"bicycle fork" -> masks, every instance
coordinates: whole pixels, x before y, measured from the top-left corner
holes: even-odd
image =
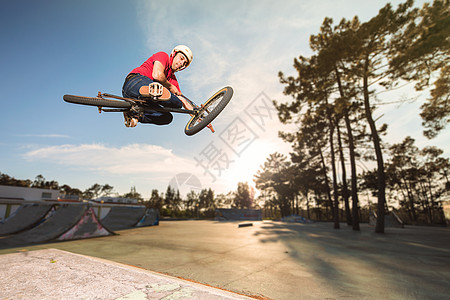
[[[182,93],[181,96],[187,100],[193,107],[197,107],[198,109],[198,105],[197,105],[191,100],[184,95]],[[215,131],[211,123],[209,123],[206,127],[210,129],[213,134]],[[208,109],[205,109],[205,110],[208,114],[210,113]],[[203,108],[204,106],[202,103],[201,107]],[[201,118],[200,119],[201,121]]]

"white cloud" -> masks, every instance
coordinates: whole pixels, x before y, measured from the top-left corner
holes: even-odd
[[[141,174],[139,176],[159,174],[168,176],[174,174],[179,170],[182,172],[192,167],[190,161],[181,157],[174,155],[172,151],[159,146],[144,144],[133,144],[121,147],[110,147],[100,144],[93,144],[73,145],[67,144],[57,146],[43,147],[27,152],[23,155],[26,160],[44,162],[48,164],[54,164],[61,165],[77,169],[81,168],[101,173],[108,173],[114,175],[126,175]]]

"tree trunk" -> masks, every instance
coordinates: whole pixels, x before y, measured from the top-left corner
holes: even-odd
[[[433,224],[436,220],[434,213],[436,209],[436,204],[434,195],[432,191],[432,184],[430,180],[430,178],[428,178],[427,181],[428,192],[430,193],[430,198],[432,210],[431,217],[432,222]]]
[[[342,195],[344,200],[345,208],[346,223],[350,226],[352,225],[352,217],[349,204],[349,194],[346,175],[346,171],[344,154],[342,144],[341,135],[338,123],[336,126],[337,128],[338,142],[340,159],[341,163],[342,173]]]
[[[351,171],[351,184],[352,206],[352,226],[353,230],[358,231],[360,230],[359,221],[359,205],[358,192],[357,181],[356,160],[355,151],[354,138],[352,132],[351,124],[347,102],[344,106],[344,118],[346,126],[347,132],[348,141],[350,157]],[[345,97],[341,81],[340,74],[336,67],[336,73],[340,94],[343,99],[345,99]]]
[[[405,186],[407,190],[408,199],[410,204],[410,209],[412,214],[413,220],[416,224],[418,219],[417,217],[417,214],[415,208],[414,197],[413,193],[411,189],[411,186],[407,183],[409,182],[405,182]]]
[[[322,151],[319,147],[319,151],[321,159],[323,174],[324,176],[326,189],[329,205],[332,212],[333,218],[334,219],[334,207],[331,195],[330,187],[328,178],[326,165],[325,162]]]
[[[310,211],[309,198],[307,194],[306,198],[307,212],[307,217],[309,221],[311,219],[310,215]]]
[[[330,129],[330,135],[329,139],[331,156],[332,174],[333,182],[333,186],[334,208],[334,229],[338,229],[340,228],[339,221],[339,206],[338,195],[337,178],[335,162],[335,158],[334,145],[333,139],[334,133],[334,125],[330,115],[328,113],[328,118]]]
[[[363,87],[364,101],[365,113],[369,126],[371,130],[371,134],[375,150],[376,157],[377,161],[377,180],[378,190],[377,219],[375,231],[377,233],[384,233],[385,223],[385,208],[386,198],[385,194],[386,184],[386,180],[384,168],[384,164],[380,140],[375,123],[372,116],[369,98],[368,75],[369,59],[367,56],[364,67]]]

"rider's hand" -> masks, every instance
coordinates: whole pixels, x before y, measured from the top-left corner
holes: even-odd
[[[194,109],[193,108],[192,104],[185,99],[183,98],[185,97],[179,97],[179,98],[182,103],[184,108],[190,110]]]
[[[176,95],[181,95],[181,93],[175,85],[171,85],[170,90],[170,92]]]

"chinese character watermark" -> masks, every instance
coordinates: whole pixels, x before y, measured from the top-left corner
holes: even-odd
[[[210,142],[194,159],[197,163],[196,167],[200,167],[204,170],[204,175],[209,175],[214,182],[221,176],[224,171],[228,170],[230,166],[234,161],[233,156],[239,157],[251,146],[253,142],[259,138],[258,131],[263,134],[266,130],[265,128],[269,122],[275,119],[276,114],[276,110],[270,99],[265,93],[261,92],[254,100],[249,103],[242,113],[237,116],[219,135],[221,143]],[[232,150],[231,155],[225,150]]]
[[[259,137],[257,135],[240,117],[236,117],[229,125],[219,136],[222,141],[235,153],[239,156]]]
[[[273,120],[277,112],[268,96],[262,93],[259,95],[246,107],[245,112],[250,118],[261,130],[265,132],[265,128],[267,120]]]
[[[221,177],[222,171],[229,168],[231,162],[227,156],[229,155],[215,145],[214,142],[210,142],[199,154],[200,158],[194,157],[197,163],[196,167],[201,166],[204,170],[204,175],[209,174],[212,178],[214,183],[216,177],[214,171]]]

